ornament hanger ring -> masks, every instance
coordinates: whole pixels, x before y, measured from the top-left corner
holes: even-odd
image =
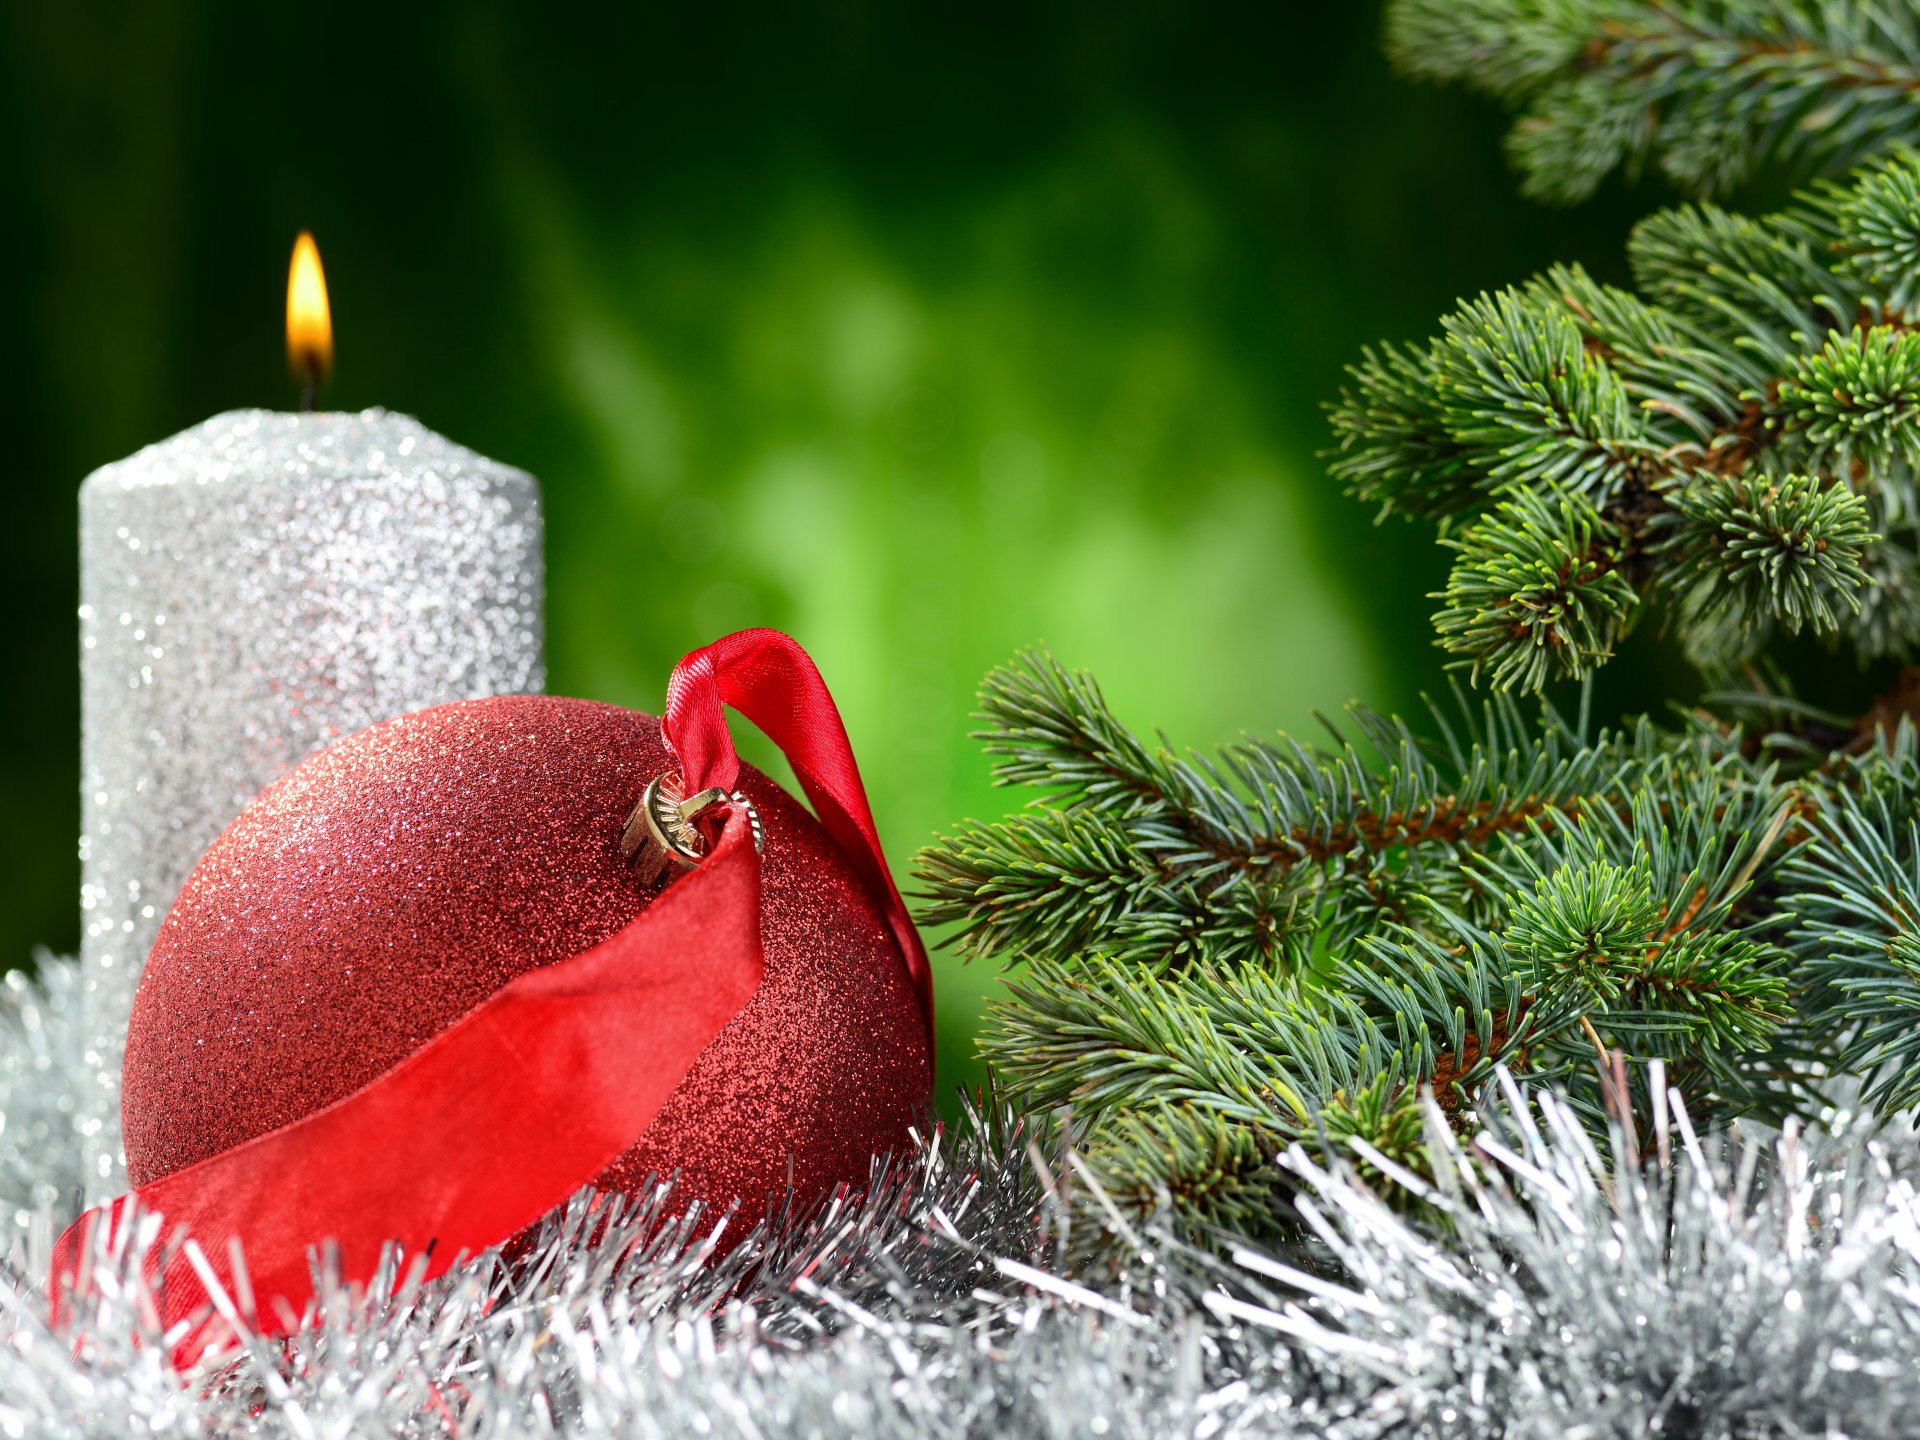
[[[708,853],[708,841],[696,823],[717,807],[731,805],[743,808],[749,821],[756,853],[764,852],[764,828],[758,811],[741,791],[710,787],[688,797],[684,793],[684,780],[678,771],[670,771],[652,779],[624,826],[620,850],[644,884],[654,883],[672,864],[684,870],[693,868]]]

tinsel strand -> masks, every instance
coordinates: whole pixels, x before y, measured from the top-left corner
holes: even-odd
[[[1920,1213],[1912,1183],[1920,1152],[1912,1136],[1796,1130],[1702,1137],[1658,1074],[1655,1133],[1598,1138],[1552,1093],[1493,1095],[1471,1137],[1429,1114],[1429,1174],[1413,1174],[1382,1153],[1295,1146],[1277,1159],[1299,1221],[1295,1243],[1279,1251],[1127,1220],[1048,1121],[1025,1121],[993,1096],[813,1211],[775,1210],[722,1256],[713,1243],[747,1219],[680,1211],[668,1183],[638,1202],[583,1192],[523,1241],[419,1286],[396,1255],[362,1293],[328,1283],[293,1343],[255,1341],[183,1377],[170,1367],[142,1275],[148,1250],[174,1242],[154,1216],[121,1251],[96,1253],[96,1292],[68,1334],[49,1330],[38,1275],[51,1225],[79,1189],[73,1116],[91,1084],[80,993],[67,962],[43,962],[38,984],[10,986],[0,1020],[0,1181],[15,1230],[0,1292],[0,1436],[506,1437],[1107,1435],[1112,1436],[1893,1436],[1920,1407]],[[245,1293],[221,1296],[245,1330]]]

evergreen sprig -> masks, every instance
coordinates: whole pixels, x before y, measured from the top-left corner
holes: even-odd
[[[1869,473],[1903,466],[1910,471],[1920,459],[1920,337],[1902,321],[1832,333],[1817,353],[1792,358],[1779,384],[1774,420],[1784,431],[1802,433],[1811,459],[1829,470],[1844,471],[1856,463]]]
[[[1623,572],[1627,536],[1596,508],[1581,498],[1561,497],[1557,504],[1525,491],[1444,543],[1460,552],[1433,623],[1446,650],[1467,656],[1476,682],[1484,671],[1497,688],[1536,691],[1551,679],[1581,678],[1606,660],[1633,622],[1640,598]]]
[[[1529,690],[1595,670],[1650,608],[1660,608],[1702,667],[1722,673],[1754,656],[1777,629],[1847,641],[1866,659],[1901,651],[1920,627],[1913,547],[1920,448],[1920,333],[1901,306],[1918,282],[1900,257],[1920,248],[1920,210],[1904,208],[1920,190],[1920,154],[1905,150],[1868,166],[1850,183],[1811,190],[1786,211],[1755,220],[1703,204],[1660,213],[1638,227],[1628,252],[1640,294],[1599,284],[1577,267],[1556,267],[1523,286],[1464,303],[1426,347],[1369,353],[1331,415],[1340,446],[1331,467],[1357,497],[1403,513],[1436,516],[1457,558],[1434,622],[1441,644],[1496,687]]]
[[[1666,583],[1680,598],[1681,630],[1694,639],[1701,659],[1751,652],[1765,636],[1765,627],[1753,618],[1764,614],[1787,633],[1835,634],[1860,609],[1862,592],[1874,583],[1861,561],[1876,539],[1866,501],[1841,484],[1823,485],[1813,477],[1788,475],[1777,481],[1705,473],[1671,495],[1667,529],[1658,542],[1661,554],[1672,567]]]
[[[1544,706],[1533,720],[1499,698],[1463,715],[1436,708],[1431,743],[1398,722],[1355,710],[1352,740],[1245,742],[1217,756],[1183,755],[1133,734],[1110,712],[1094,682],[1038,652],[992,674],[982,694],[1000,781],[1037,787],[1047,801],[996,825],[968,825],[919,857],[924,919],[955,923],[958,947],[975,956],[1024,961],[992,1015],[981,1047],[1001,1075],[1033,1104],[1072,1107],[1119,1193],[1143,1197],[1157,1184],[1211,1197],[1194,1211],[1250,1223],[1225,1156],[1321,1133],[1336,1109],[1349,1137],[1368,1115],[1386,1132],[1405,1118],[1393,1101],[1428,1085],[1464,1124],[1497,1063],[1535,1083],[1552,1079],[1596,1117],[1605,1109],[1594,1060],[1609,1049],[1663,1061],[1704,1114],[1783,1114],[1808,1100],[1819,1069],[1854,1043],[1847,983],[1816,979],[1788,931],[1832,889],[1804,815],[1860,787],[1866,764],[1787,777],[1737,731],[1704,724],[1590,733]],[[1835,829],[1822,843],[1872,875]]]
[[[1575,319],[1563,309],[1532,306],[1521,293],[1508,291],[1471,301],[1443,321],[1444,341],[1435,346],[1436,370],[1431,382],[1441,397],[1450,430],[1466,463],[1484,472],[1495,493],[1525,487],[1608,496],[1617,490],[1649,445],[1620,378],[1611,367],[1585,364],[1585,342]]]
[[[1913,304],[1920,281],[1920,176],[1916,176],[1912,150],[1899,146],[1891,156],[1863,169],[1857,185],[1837,193],[1834,209],[1836,236],[1832,243],[1840,255],[1839,269],[1883,293],[1887,304],[1901,311]]]
[[[1464,82],[1502,99],[1519,114],[1507,145],[1528,194],[1561,204],[1586,198],[1616,167],[1635,175],[1651,163],[1681,188],[1706,194],[1737,186],[1767,159],[1805,166],[1847,164],[1892,142],[1920,138],[1920,25],[1910,7],[1890,0],[1392,0],[1387,13],[1388,52],[1403,71],[1419,78]]]
[[[1866,1080],[1865,1102],[1896,1112],[1920,1107],[1920,751],[1913,728],[1903,726],[1864,758],[1847,758],[1811,818],[1809,843],[1786,869],[1786,881],[1795,888],[1795,928],[1789,940],[1819,1001],[1820,1040],[1836,1055],[1835,1065]]]
[[[1548,707],[1534,723],[1503,697],[1453,719],[1436,713],[1442,744],[1428,744],[1402,722],[1355,707],[1350,730],[1330,748],[1291,739],[1243,742],[1208,757],[1144,743],[1113,716],[1091,677],[1068,671],[1043,651],[992,672],[983,686],[981,717],[998,784],[1034,786],[1051,801],[995,824],[966,823],[919,857],[924,919],[958,926],[950,942],[964,955],[1039,958],[1089,950],[1165,969],[1227,959],[1295,970],[1327,948],[1406,917],[1415,904],[1436,898],[1469,907],[1479,886],[1465,871],[1472,855],[1596,794],[1619,794],[1645,767],[1652,729],[1588,738]]]
[[[1615,166],[1654,163],[1691,189],[1722,190],[1764,160],[1859,168],[1757,218],[1699,202],[1649,216],[1631,238],[1629,290],[1565,265],[1461,304],[1427,342],[1367,350],[1333,411],[1335,476],[1379,510],[1430,519],[1455,557],[1435,621],[1440,642],[1493,697],[1432,707],[1417,727],[1355,706],[1328,740],[1248,740],[1204,755],[1138,736],[1111,713],[1093,680],[1034,652],[987,677],[980,719],[999,783],[1030,787],[1037,802],[1003,821],[963,825],[919,857],[924,919],[947,923],[962,954],[1014,964],[981,1044],[1017,1096],[1067,1113],[1101,1202],[1251,1234],[1293,1223],[1280,1155],[1335,1149],[1362,1183],[1444,1174],[1425,1162],[1481,1121],[1489,1087],[1556,1086],[1589,1124],[1664,1146],[1668,1083],[1705,1124],[1858,1105],[1885,1119],[1920,1113],[1920,677],[1909,670],[1865,716],[1830,715],[1794,698],[1768,642],[1804,631],[1870,658],[1912,657],[1920,637],[1920,149],[1920,65],[1920,11],[1866,0],[1393,0],[1388,38],[1407,69],[1481,84],[1522,109],[1513,150],[1536,192],[1573,199]],[[1656,612],[1722,690],[1669,724],[1590,725],[1588,676]],[[1580,684],[1580,719],[1513,699],[1557,680]]]

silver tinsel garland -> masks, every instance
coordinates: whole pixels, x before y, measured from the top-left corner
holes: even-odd
[[[1913,1138],[1844,1133],[1698,1137],[1672,1095],[1653,1134],[1597,1146],[1553,1096],[1496,1095],[1470,1139],[1429,1114],[1437,1174],[1424,1179],[1362,1152],[1371,1187],[1345,1158],[1298,1148],[1277,1159],[1295,1186],[1300,1240],[1281,1254],[1232,1241],[1198,1247],[1108,1206],[1079,1160],[990,1101],[820,1209],[769,1217],[719,1260],[712,1240],[729,1217],[675,1214],[670,1187],[634,1203],[578,1196],[514,1254],[488,1254],[422,1286],[398,1256],[364,1293],[329,1285],[293,1343],[260,1341],[184,1377],[171,1370],[140,1279],[140,1247],[166,1243],[153,1219],[126,1254],[98,1254],[99,1291],[70,1333],[51,1332],[39,1283],[53,1227],[72,1203],[92,1065],[80,1037],[93,1033],[71,962],[42,959],[37,985],[12,980],[0,1005],[0,1199],[11,1231],[0,1295],[0,1436],[1051,1436],[1896,1436],[1920,1427],[1920,1211],[1911,1181],[1920,1152]],[[245,1295],[222,1299],[245,1325]]]

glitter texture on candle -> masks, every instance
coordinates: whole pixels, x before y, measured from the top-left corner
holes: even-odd
[[[255,411],[226,413],[92,474],[81,490],[83,960],[107,1054],[117,1056],[140,967],[170,903],[205,847],[259,790],[312,752],[395,714],[465,697],[536,692],[543,687],[541,517],[533,478],[452,443],[405,416],[375,411],[302,415]],[[119,1179],[118,1094],[99,1096],[99,1137],[88,1167],[88,1189],[110,1194]]]

